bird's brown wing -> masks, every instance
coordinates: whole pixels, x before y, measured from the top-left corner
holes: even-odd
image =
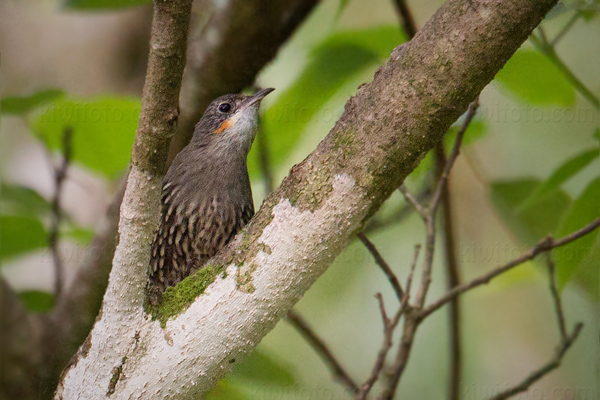
[[[152,285],[163,290],[168,286],[173,286],[200,267],[230,241],[248,222],[252,218],[254,211],[252,200],[240,206],[234,205],[217,198],[191,209],[182,207],[178,209],[173,205],[169,203],[169,196],[164,196],[161,223],[152,245],[152,249],[149,276]]]

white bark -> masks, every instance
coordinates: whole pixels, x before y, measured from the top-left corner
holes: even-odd
[[[68,375],[57,397],[67,399],[105,397],[120,365],[123,369],[110,399],[157,398],[193,398],[211,388],[233,365],[259,342],[262,338],[308,289],[349,241],[351,232],[358,228],[358,222],[367,211],[361,191],[349,175],[337,175],[334,180],[332,193],[316,212],[297,210],[288,199],[282,199],[272,210],[273,219],[264,229],[258,241],[265,247],[243,266],[229,265],[226,278],[219,277],[185,312],[167,322],[165,330],[159,323],[147,317],[139,300],[146,278],[145,274],[112,274],[100,320],[94,328],[87,357],[80,359],[74,371]],[[126,240],[139,234],[130,216],[144,215],[157,199],[135,207],[128,201],[129,191],[123,203],[121,237]],[[115,256],[115,263],[142,266],[148,264],[148,254],[127,251],[120,246]],[[252,272],[253,291],[243,291],[238,289],[238,274],[245,268],[255,268]],[[133,187],[157,184],[132,170],[128,186]]]

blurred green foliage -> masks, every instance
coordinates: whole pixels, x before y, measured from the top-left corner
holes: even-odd
[[[34,217],[14,215],[0,215],[0,237],[2,241],[0,248],[0,259],[3,260],[31,251],[44,248],[48,245],[48,233],[38,218]]]
[[[71,128],[73,132],[72,137],[72,160],[109,178],[117,178],[125,169],[129,163],[140,111],[140,100],[136,98],[109,97],[84,100],[60,99],[33,120],[30,125],[32,132],[45,143],[49,149],[61,151],[63,143],[63,136],[65,129]]]
[[[324,108],[325,104],[352,78],[370,68],[374,70],[390,53],[397,46],[406,39],[396,27],[379,27],[366,30],[350,31],[335,33],[316,46],[312,52],[307,66],[296,80],[263,115],[261,135],[267,137],[272,164],[276,167],[287,158],[302,135],[310,121],[317,117],[334,123],[334,115],[332,110]],[[252,177],[258,175],[259,169],[255,146],[249,157],[249,171]]]
[[[572,106],[575,102],[575,89],[558,69],[543,55],[537,51],[527,50],[518,50],[497,74],[496,79],[502,89],[522,102],[538,106],[558,105],[563,106]]]
[[[297,382],[294,376],[294,372],[289,365],[276,361],[273,357],[261,350],[255,350],[234,367],[234,371],[223,380],[204,397],[208,400],[232,400],[251,399],[256,398],[256,393],[266,388],[278,387],[283,388],[293,387]]]
[[[68,10],[89,11],[100,11],[124,8],[133,6],[146,5],[152,4],[152,0],[66,0],[63,4],[63,8]]]
[[[2,98],[0,101],[0,111],[2,114],[13,115],[23,115],[38,108],[50,102],[57,100],[65,95],[63,91],[58,89],[47,89],[45,90],[38,91],[30,95],[22,96],[14,96]]]
[[[54,305],[54,296],[51,294],[46,292],[34,290],[24,291],[19,294],[24,306],[28,311],[38,313],[45,313],[51,311]]]

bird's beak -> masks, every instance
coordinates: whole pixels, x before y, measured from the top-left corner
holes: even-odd
[[[246,107],[256,103],[262,101],[263,98],[276,89],[272,88],[266,88],[259,91],[252,96],[250,98],[247,104],[245,105]]]

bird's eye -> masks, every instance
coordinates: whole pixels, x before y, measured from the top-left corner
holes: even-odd
[[[229,103],[220,103],[218,107],[218,111],[222,113],[226,113],[230,112],[232,107],[231,106]]]

